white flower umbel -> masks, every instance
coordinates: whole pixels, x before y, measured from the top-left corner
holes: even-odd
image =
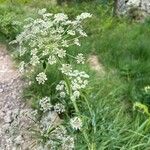
[[[76,90],[76,91],[73,92],[73,95],[74,99],[78,99],[80,96],[80,92]]]
[[[66,96],[66,93],[63,91],[60,92],[60,97],[63,98],[67,97]]]
[[[87,34],[82,30],[84,29],[79,28],[78,27],[77,32],[79,32],[79,34],[83,37],[87,37]]]
[[[72,94],[71,98],[72,96],[75,100],[79,98],[80,96],[80,90],[86,88],[87,84],[88,84],[88,80],[87,80],[89,77],[90,76],[83,71],[73,70],[72,69],[71,65],[67,64],[63,64],[61,69],[62,73],[66,75],[69,79],[70,85],[70,89],[72,92]],[[65,81],[61,81],[56,87],[56,89],[59,93],[60,91],[60,97],[65,98],[68,93],[69,95],[68,87],[67,89],[67,84],[65,84]]]
[[[52,109],[52,105],[50,99],[50,97],[45,97],[39,100],[40,109],[45,112]]]
[[[48,61],[49,64],[52,65],[56,63],[57,61],[55,56],[53,55],[51,56],[49,56]]]
[[[68,18],[68,16],[67,15],[62,13],[57,13],[59,14],[55,14],[54,17],[55,20],[54,21],[58,22],[62,21],[66,21]]]
[[[45,73],[43,72],[42,72],[38,74],[36,78],[36,79],[39,84],[44,84],[47,79],[47,77]]]
[[[71,30],[68,30],[67,33],[68,34],[73,36],[74,34],[75,36],[75,31]]]
[[[63,40],[62,43],[62,47],[69,47],[69,46],[66,40]]]
[[[73,129],[78,130],[80,130],[82,127],[82,120],[80,119],[81,118],[75,117],[70,119],[70,123]]]
[[[81,13],[81,15],[78,15],[76,18],[77,21],[81,21],[87,18],[93,17],[92,16],[92,14],[85,12],[86,13]]]
[[[61,49],[60,48],[57,52],[58,57],[62,58],[66,56],[66,50]]]
[[[39,15],[43,15],[46,11],[46,9],[44,7],[42,10],[41,8],[38,12]]]
[[[58,85],[56,86],[56,90],[59,91],[65,90],[64,89],[65,85],[65,81],[61,80],[63,81],[60,81]]]
[[[33,64],[31,65],[35,66],[40,63],[39,58],[38,56],[34,55],[31,57],[30,64]]]
[[[63,113],[64,111],[65,113],[65,106],[63,104],[59,103],[57,103],[56,105],[55,103],[54,110],[55,111],[59,114]]]
[[[31,50],[31,55],[36,55],[38,52],[37,48],[35,48]]]
[[[62,67],[60,69],[63,74],[68,75],[72,72],[72,66],[69,64],[62,64]]]
[[[80,45],[79,39],[76,38],[74,41],[74,44],[78,46],[81,46],[81,43]]]
[[[83,64],[85,63],[85,58],[84,58],[82,53],[79,53],[76,57],[77,63],[80,64],[80,63]]]

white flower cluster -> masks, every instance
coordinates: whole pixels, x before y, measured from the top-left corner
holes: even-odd
[[[66,93],[65,90],[66,92],[65,81],[61,80],[63,81],[60,81],[58,85],[56,87],[57,92],[58,91],[61,98],[65,98],[66,97]]]
[[[85,60],[85,58],[84,58],[82,53],[79,53],[76,57],[77,63],[79,64],[81,64],[79,63],[84,64]]]
[[[45,73],[43,72],[42,72],[38,74],[36,78],[36,79],[39,84],[44,84],[47,79],[47,77]]]
[[[59,114],[63,113],[64,111],[65,113],[65,106],[63,104],[59,103],[58,103],[54,105],[54,111],[58,113]]]
[[[63,104],[59,103],[57,103],[54,105],[51,104],[51,100],[50,97],[45,97],[39,100],[39,102],[40,110],[44,112],[47,112],[52,110],[53,108],[54,110],[54,111],[58,113],[59,114],[63,113],[64,111],[65,113],[65,106]]]
[[[89,75],[84,72],[85,71],[72,70],[72,69],[71,65],[67,64],[63,64],[61,70],[61,72],[69,77],[70,81],[70,85],[72,92],[73,95],[72,96],[73,99],[78,99],[80,95],[80,90],[85,88],[87,86],[88,82]],[[56,90],[60,92],[60,96],[63,98],[67,95],[65,94],[69,94],[68,93],[66,86],[65,81],[61,81],[56,87]]]
[[[71,117],[70,123],[73,129],[78,130],[80,130],[82,127],[82,122],[80,118],[76,117],[72,118]]]
[[[87,18],[93,17],[92,16],[92,15],[88,13],[84,12],[86,13],[83,13],[75,18],[77,19],[75,20],[81,21]]]
[[[19,48],[20,56],[26,55],[30,56],[30,58],[27,63],[27,60],[21,63],[20,68],[21,71],[23,71],[23,66],[27,65],[31,65],[35,67],[44,61],[48,63],[46,64],[52,65],[58,62],[57,60],[60,60],[67,56],[67,52],[64,48],[74,45],[80,46],[79,38],[87,36],[85,32],[83,30],[82,24],[81,24],[83,20],[92,16],[91,14],[87,13],[81,13],[83,14],[77,16],[75,20],[69,20],[68,16],[65,14],[61,13],[55,14],[48,13],[47,14],[46,9],[42,9],[38,11],[39,17],[40,18],[35,19],[31,18],[25,19],[26,23],[23,28],[24,30],[15,38],[17,39],[11,42],[12,43],[17,43],[19,44]],[[44,84],[44,82],[47,78],[42,72],[37,79],[39,83],[40,84]],[[83,54],[79,54],[76,58],[77,62],[82,64],[84,63],[84,59]]]
[[[50,99],[50,97],[45,97],[40,100],[39,101],[40,109],[45,112],[51,110],[52,109],[52,105]]]

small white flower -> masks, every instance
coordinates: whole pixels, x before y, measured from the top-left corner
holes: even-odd
[[[81,46],[81,43],[80,45],[79,39],[76,38],[74,41],[74,44],[78,46]]]
[[[71,30],[68,30],[67,33],[68,34],[73,36],[74,34],[75,36],[75,31]]]
[[[46,19],[49,17],[52,17],[54,15],[51,13],[45,13],[47,14],[43,14],[43,18]]]
[[[69,64],[62,64],[62,67],[60,69],[63,74],[69,75],[72,71],[72,66]]]
[[[84,20],[84,19],[92,17],[92,14],[85,12],[86,13],[82,13],[76,17],[76,19],[77,21]]]
[[[65,108],[63,104],[59,103],[57,103],[54,107],[54,111],[55,111],[59,114],[63,113],[64,111],[65,113]]]
[[[50,101],[50,97],[46,97],[42,98],[39,102],[39,106],[40,105],[42,111],[47,112],[45,111],[51,110],[52,106],[51,102]]]
[[[77,30],[81,36],[86,37],[87,37],[87,34],[80,28],[78,29]]]
[[[83,71],[79,73],[80,77],[85,78],[89,78],[89,75],[87,74]]]
[[[64,28],[61,26],[59,27],[58,27],[56,31],[59,33],[63,33],[64,32]]]
[[[49,49],[46,48],[43,52],[42,55],[44,56],[49,54]]]
[[[65,98],[66,97],[66,93],[62,91],[61,93],[60,91],[60,96],[61,98]]]
[[[81,86],[77,83],[73,81],[71,83],[72,90],[75,91],[81,89]]]
[[[64,85],[63,84],[59,84],[56,86],[56,90],[59,91],[60,91],[64,89]]]
[[[40,9],[38,12],[39,15],[43,15],[46,11],[46,8],[42,8],[44,9]]]
[[[78,91],[74,91],[73,94],[74,98],[77,99],[79,98],[80,94],[80,92]]]
[[[82,53],[79,53],[76,57],[77,63],[79,64],[81,64],[79,63],[84,64],[85,60],[85,58],[84,58]]]
[[[57,53],[58,57],[62,58],[66,56],[66,50],[60,49],[58,49],[56,53]]]
[[[56,14],[55,13],[54,18],[56,22],[65,21],[69,18],[68,17],[67,15],[62,13],[57,13],[59,14]]]
[[[62,43],[62,47],[69,47],[69,45],[68,45],[66,40],[63,40]]]
[[[35,48],[31,50],[31,55],[36,55],[38,51],[37,48]]]
[[[47,77],[45,73],[43,72],[42,72],[38,74],[36,78],[36,79],[39,84],[44,84],[47,79]]]
[[[75,117],[70,119],[70,123],[73,129],[78,130],[80,130],[82,127],[82,121],[79,117]]]
[[[88,80],[84,80],[82,86],[81,84],[81,88],[85,88],[87,86],[88,82]]]
[[[52,55],[53,56],[49,56],[48,61],[49,64],[52,65],[56,63],[57,62],[56,57]]]
[[[30,63],[31,64],[34,66],[35,66],[40,63],[39,57],[37,55],[33,55],[31,58]]]

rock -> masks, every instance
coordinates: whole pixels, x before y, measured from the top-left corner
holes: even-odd
[[[22,135],[20,135],[16,137],[15,142],[17,145],[20,145],[24,143],[24,139],[23,139]]]
[[[5,89],[0,89],[0,93],[2,93],[4,90]]]
[[[31,113],[31,109],[27,109],[27,108],[22,99],[21,93],[24,86],[24,81],[23,81],[18,73],[17,69],[13,66],[13,63],[11,58],[7,53],[6,47],[5,46],[0,44],[0,150],[8,150],[13,149],[15,143],[17,145],[21,145],[21,150],[25,150],[25,147],[29,146],[32,141],[30,135],[26,135],[26,139],[24,141],[23,137],[24,138],[22,133],[27,133],[25,127],[29,128],[31,124],[31,119],[28,118],[23,115],[20,114],[20,111],[24,111],[22,110],[28,111],[29,115]]]
[[[133,16],[136,17],[135,15],[137,15],[138,20],[139,19],[144,18],[150,14],[150,0],[118,0],[117,9],[117,13],[120,14],[126,14],[131,15],[131,12]]]

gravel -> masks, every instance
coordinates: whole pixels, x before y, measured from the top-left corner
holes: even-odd
[[[23,79],[22,81],[21,76],[13,64],[11,58],[8,54],[4,45],[0,45],[0,150],[24,150],[31,149],[30,146],[34,141],[33,140],[29,133],[29,128],[30,126],[31,128],[33,121],[26,116],[30,115],[32,110],[25,105],[21,97],[22,93],[23,86],[25,85]]]

